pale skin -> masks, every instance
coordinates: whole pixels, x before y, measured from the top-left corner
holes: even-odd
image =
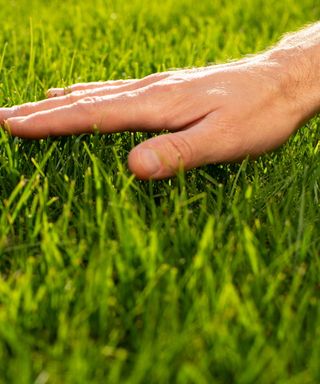
[[[237,161],[249,156],[255,157],[280,146],[305,122],[320,111],[320,22],[283,38],[278,45],[258,55],[227,64],[153,74],[139,80],[125,80],[78,84],[73,85],[65,89],[59,88],[49,89],[47,100],[6,108],[0,108],[0,122],[10,134],[24,138],[38,139],[47,137],[87,133],[97,130],[102,133],[130,131],[160,132],[165,130],[170,132],[150,139],[136,146],[129,155],[129,169],[140,179],[160,179],[172,176],[182,169],[186,170],[206,164]]]

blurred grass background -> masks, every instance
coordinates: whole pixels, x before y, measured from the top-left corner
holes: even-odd
[[[256,161],[239,164],[208,166],[163,182],[141,182],[134,180],[127,169],[126,158],[132,146],[149,136],[141,133],[27,141],[0,135],[0,383],[291,383],[318,383],[320,379],[320,246],[319,193],[320,165],[319,118],[314,118],[281,149]],[[319,1],[271,1],[251,0],[217,1],[165,0],[158,2],[94,0],[90,2],[81,1],[0,0],[0,104],[4,106],[43,98],[46,88],[82,81],[141,77],[155,71],[223,62],[265,49],[286,33],[320,18]]]

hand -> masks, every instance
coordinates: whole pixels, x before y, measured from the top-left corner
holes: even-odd
[[[112,81],[74,85],[66,89],[52,89],[48,91],[48,100],[0,109],[0,122],[5,122],[5,127],[14,136],[36,139],[53,136],[89,133],[96,129],[102,133],[126,131],[135,131],[158,132],[166,130],[171,132],[150,139],[140,144],[132,150],[129,156],[129,168],[140,179],[160,179],[175,175],[180,168],[189,169],[205,164],[235,161],[250,155],[254,157],[279,146],[313,113],[301,102],[303,96],[298,88],[300,79],[292,78],[289,68],[278,60],[278,56],[267,53],[237,62],[227,64],[195,69],[173,71],[151,75],[139,80]]]

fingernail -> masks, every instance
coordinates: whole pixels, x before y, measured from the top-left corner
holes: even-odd
[[[11,135],[11,129],[9,124],[7,120],[5,120],[4,122],[3,120],[2,126],[5,131],[10,135]]]
[[[66,86],[63,90],[63,93],[66,95],[72,93],[72,89],[69,85],[67,88]]]
[[[151,176],[156,174],[160,169],[161,167],[161,163],[159,158],[155,151],[151,149],[141,149],[139,152],[140,162],[144,169],[146,173],[147,173]]]
[[[57,88],[52,88],[48,90],[46,94],[47,97],[55,97],[59,96],[63,94],[63,90],[62,92],[61,89]]]

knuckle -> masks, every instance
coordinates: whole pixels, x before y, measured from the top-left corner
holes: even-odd
[[[157,122],[161,125],[163,129],[174,129],[178,124],[181,108],[184,104],[186,96],[186,93],[182,82],[176,81],[161,81],[161,82],[148,86],[145,93],[145,100],[147,105],[153,116],[156,114],[157,118]]]
[[[138,102],[139,99],[139,104],[142,110],[143,114],[147,117],[148,121],[154,121],[154,123],[157,127],[161,126],[164,130],[168,127],[169,121],[167,117],[168,110],[167,107],[167,103],[165,99],[160,97],[159,91],[159,87],[151,86],[140,92],[136,96]]]
[[[70,97],[72,98],[72,97],[77,100],[77,99],[85,97],[85,95],[89,92],[86,90],[77,90],[69,94]]]
[[[170,135],[170,133],[167,137],[167,145],[168,153],[169,153],[174,155],[174,159],[176,162],[177,160],[179,165],[185,167],[191,162],[192,162],[193,156],[193,151],[194,153],[192,146],[189,142],[189,141],[184,138],[183,135],[174,134]]]
[[[171,76],[149,86],[149,91],[162,97],[168,98],[169,94],[175,95],[183,93],[185,93],[186,89],[186,87],[189,83],[189,80],[188,80],[183,77],[179,76],[179,77],[175,76],[173,77]]]
[[[75,104],[75,106],[80,113],[92,115],[94,114],[96,110],[95,105],[101,101],[101,99],[102,98],[94,96],[96,97],[86,97],[76,101]]]
[[[83,92],[81,91],[76,91],[71,93],[70,93],[65,96],[64,96],[67,102],[71,104],[75,103],[76,102],[83,96]]]
[[[178,81],[175,79],[171,79],[169,80],[165,80],[158,84],[159,89],[161,93],[161,94],[166,95],[167,98],[169,94],[173,94],[177,93],[181,91],[182,85],[183,83],[178,80]]]

